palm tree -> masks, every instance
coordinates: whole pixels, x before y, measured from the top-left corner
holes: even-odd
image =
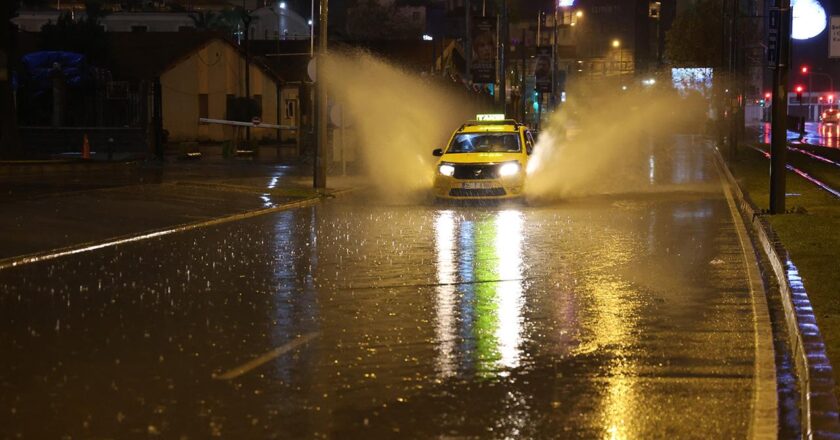
[[[225,28],[224,24],[221,19],[222,17],[218,14],[212,11],[200,11],[189,14],[189,16],[192,20],[196,28],[202,30],[217,30]]]

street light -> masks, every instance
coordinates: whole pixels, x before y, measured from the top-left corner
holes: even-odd
[[[621,48],[621,41],[618,39],[614,39],[612,42],[612,47],[618,49],[619,53],[619,75],[623,77],[623,52]]]

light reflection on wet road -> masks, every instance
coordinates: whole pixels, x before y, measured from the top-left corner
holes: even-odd
[[[4,437],[83,437],[262,438],[511,437],[534,438],[723,438],[746,437],[752,393],[753,337],[750,297],[737,236],[708,151],[682,144],[674,151],[650,156],[650,191],[575,199],[547,206],[389,206],[357,196],[301,209],[0,272],[0,337],[4,362],[0,367],[0,434]],[[212,378],[303,335],[316,335],[310,341],[233,380]]]

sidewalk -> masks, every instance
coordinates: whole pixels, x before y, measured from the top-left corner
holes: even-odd
[[[164,163],[113,163],[101,168],[88,169],[52,167],[48,171],[0,175],[0,259],[47,251],[193,223],[238,214],[274,208],[293,202],[330,196],[338,191],[350,189],[356,183],[352,179],[330,177],[328,191],[320,192],[312,190],[311,165],[279,165],[250,161],[220,160]]]

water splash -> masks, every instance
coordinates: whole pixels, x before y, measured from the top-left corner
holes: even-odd
[[[420,77],[360,49],[343,52],[331,52],[326,63],[327,78],[331,99],[342,104],[352,123],[361,160],[374,188],[387,197],[398,201],[427,196],[433,182],[435,157],[431,154],[434,149],[443,147],[454,130],[476,113],[470,103],[461,94],[455,93],[435,79]]]

